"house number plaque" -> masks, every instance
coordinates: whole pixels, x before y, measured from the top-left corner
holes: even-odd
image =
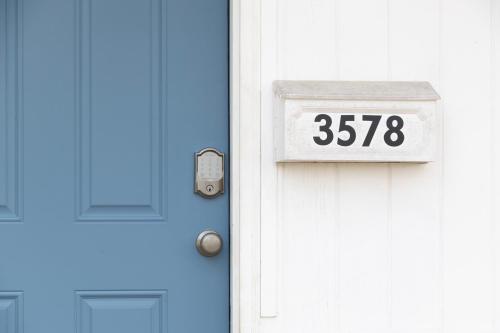
[[[277,162],[427,162],[434,161],[435,156],[439,127],[436,102],[440,98],[428,82],[353,82],[331,81],[278,81],[274,83],[275,95],[274,118],[274,138],[275,158]]]

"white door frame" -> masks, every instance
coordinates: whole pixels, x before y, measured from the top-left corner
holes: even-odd
[[[261,148],[261,24],[261,0],[230,0],[230,141],[230,154],[231,180],[230,201],[231,213],[230,217],[231,237],[231,333],[256,333],[260,317],[259,312],[260,304],[260,232],[261,164],[260,160]]]

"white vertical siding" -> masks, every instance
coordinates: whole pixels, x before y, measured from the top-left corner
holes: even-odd
[[[259,274],[259,327],[261,332],[343,332],[347,333],[376,332],[450,332],[497,332],[500,328],[500,224],[500,114],[500,0],[266,0],[261,2],[261,37],[260,77],[261,95],[260,131],[261,183],[260,270],[253,267],[247,273]],[[430,164],[288,164],[277,167],[272,160],[272,106],[271,83],[277,79],[373,80],[430,80],[442,97],[439,109],[443,130],[438,161]],[[256,178],[245,182],[246,186],[254,184]]]
[[[496,331],[500,330],[500,285],[497,281],[500,277],[500,180],[500,175],[497,174],[500,167],[500,132],[496,129],[500,128],[500,1],[496,0],[491,2],[491,64],[492,68],[491,73],[491,82],[492,80],[491,91],[492,102],[491,109],[492,116],[491,127],[492,141],[495,143],[491,145],[492,163],[492,181],[493,189],[491,199],[492,210],[490,235],[492,244],[492,256],[491,261],[493,289],[492,293],[494,297],[492,305],[492,325]]]
[[[390,167],[386,164],[339,164],[339,184],[338,189],[339,203],[336,208],[339,212],[339,262],[338,266],[339,310],[339,326],[341,332],[382,332],[389,325],[390,315],[390,276],[391,262],[389,254],[391,219],[389,208],[390,200]],[[339,74],[337,79],[346,80],[388,80],[388,39],[387,18],[388,10],[386,0],[338,0],[338,21],[334,38],[338,40],[338,64]],[[363,314],[363,320],[360,320],[359,314]]]
[[[392,261],[391,284],[392,320],[390,328],[394,331],[407,332],[435,332],[442,327],[441,318],[442,299],[441,290],[442,270],[441,229],[442,157],[440,151],[436,162],[424,165],[392,165],[391,204],[392,223],[391,252]],[[389,78],[395,80],[423,80],[432,82],[436,89],[440,91],[439,59],[440,23],[440,1],[424,0],[417,2],[410,0],[391,0],[389,4],[388,32],[389,36]]]
[[[444,324],[446,332],[468,331],[487,332],[492,330],[493,314],[492,307],[493,301],[492,256],[491,226],[492,222],[492,149],[492,133],[490,124],[492,115],[491,100],[491,24],[490,15],[492,14],[489,0],[443,0],[441,22],[441,87],[444,109],[443,229],[444,269]]]

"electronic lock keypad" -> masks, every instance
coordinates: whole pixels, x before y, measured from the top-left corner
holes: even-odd
[[[206,198],[213,198],[224,193],[224,154],[213,148],[206,148],[195,154],[195,192]]]

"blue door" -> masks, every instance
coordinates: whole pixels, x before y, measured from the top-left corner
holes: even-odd
[[[0,0],[0,333],[177,333],[192,332],[223,333],[229,331],[229,306],[228,187],[223,195],[208,199],[194,192],[194,154],[210,146],[228,153],[228,10],[226,0]],[[196,237],[205,230],[216,230],[224,240],[223,252],[213,258],[200,255],[195,246]]]

